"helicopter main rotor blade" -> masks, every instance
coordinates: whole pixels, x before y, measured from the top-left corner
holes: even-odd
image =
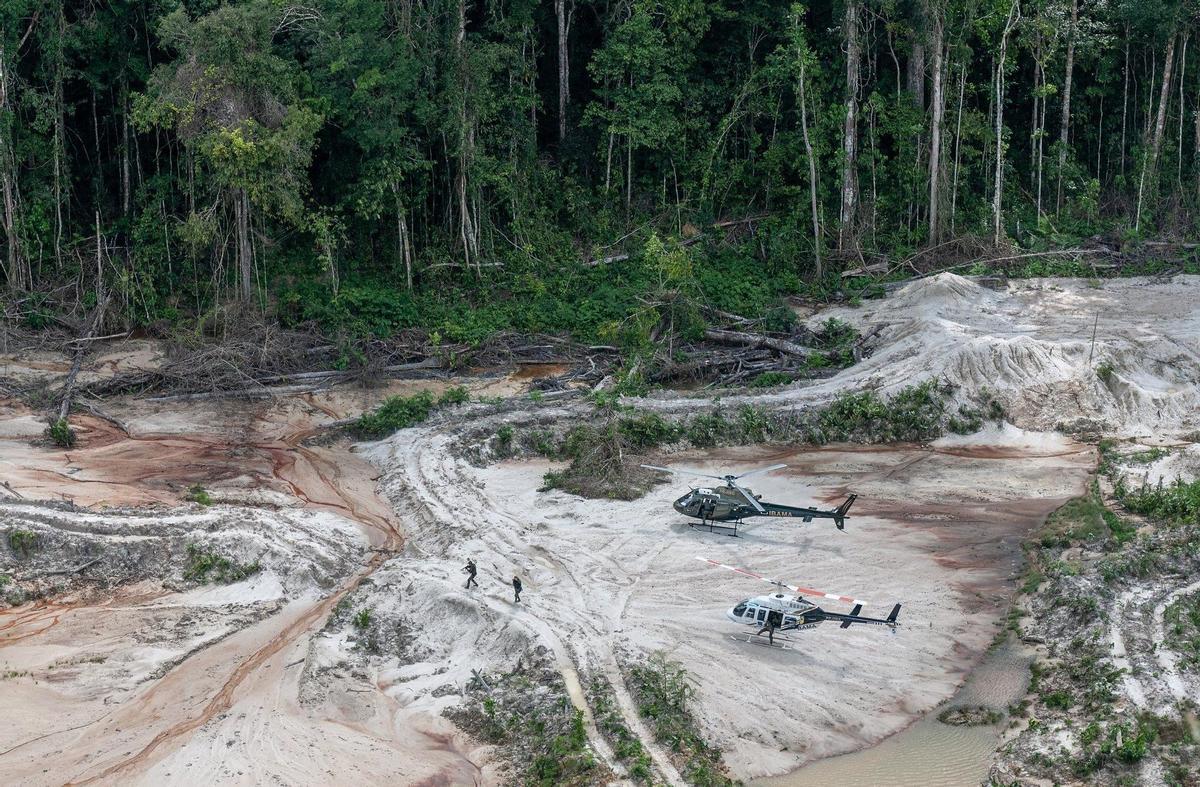
[[[643,464],[639,467],[655,470],[667,472],[675,474],[697,476],[711,478],[719,480],[726,480],[725,476],[716,475],[697,470],[685,468],[668,468]]]
[[[720,563],[702,556],[696,556],[697,560],[766,582],[770,584],[786,588],[798,594],[839,601],[850,604],[865,605],[865,601],[846,596],[827,593],[817,590],[792,585],[757,574],[744,569]]]
[[[759,501],[747,490],[738,484],[736,480],[730,477],[729,482],[760,514],[765,514],[766,511]]]
[[[740,479],[785,468],[789,465],[786,464],[775,464],[770,466],[745,472],[735,476],[736,479]]]

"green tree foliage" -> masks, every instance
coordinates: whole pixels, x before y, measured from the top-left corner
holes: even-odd
[[[895,256],[964,234],[1040,248],[1099,233],[1194,237],[1200,212],[1200,65],[1197,0],[920,0],[797,5],[781,0],[636,0],[568,3],[561,58],[554,4],[520,0],[226,0],[4,1],[0,3],[0,276],[8,290],[110,292],[130,325],[202,314],[232,295],[264,306],[288,322],[316,319],[332,330],[379,335],[416,325],[455,341],[476,342],[500,329],[569,331],[599,340],[642,309],[675,309],[666,292],[762,316],[773,297],[825,276],[821,254],[836,246]],[[856,190],[847,226],[841,226],[846,187]],[[560,79],[570,90],[564,118],[558,110]],[[845,124],[849,95],[858,116]]]

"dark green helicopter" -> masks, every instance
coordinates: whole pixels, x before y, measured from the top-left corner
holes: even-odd
[[[838,530],[844,530],[847,513],[857,496],[851,493],[842,504],[831,510],[790,506],[760,501],[760,497],[739,484],[737,480],[785,468],[786,464],[775,465],[738,474],[714,475],[702,471],[683,468],[675,469],[641,464],[643,468],[683,475],[689,475],[720,480],[724,485],[711,488],[694,488],[673,503],[673,507],[682,514],[699,519],[702,527],[730,530],[736,535],[738,525],[746,518],[758,516],[800,518],[806,523],[815,518],[832,518]],[[732,521],[732,525],[715,524]]]

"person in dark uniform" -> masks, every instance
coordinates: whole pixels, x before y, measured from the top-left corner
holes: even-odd
[[[777,611],[769,611],[765,623],[764,627],[759,630],[758,634],[761,635],[764,631],[768,633],[769,640],[769,644],[773,645],[773,637],[774,631],[782,625],[783,619],[782,613]]]
[[[465,586],[468,590],[473,584],[477,587],[478,583],[476,579],[477,573],[477,567],[475,562],[469,558],[466,565],[462,570],[468,574],[468,578]]]
[[[520,595],[522,591],[522,583],[518,576],[514,575],[512,580],[512,584],[514,591],[514,603],[520,603]]]

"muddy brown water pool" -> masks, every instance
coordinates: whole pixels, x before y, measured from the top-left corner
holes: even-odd
[[[1032,653],[1010,638],[990,650],[952,699],[931,711],[911,726],[871,748],[819,761],[787,775],[751,782],[759,787],[866,787],[974,787],[985,780],[995,751],[1009,722],[1007,714],[995,724],[979,726],[958,726],[941,723],[937,717],[944,709],[971,706],[983,706],[1002,713],[1026,694]]]

